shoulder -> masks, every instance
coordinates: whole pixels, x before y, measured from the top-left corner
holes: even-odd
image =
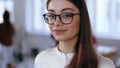
[[[47,56],[55,53],[55,47],[53,48],[49,48],[42,51],[36,56],[38,57],[43,56]]]
[[[54,48],[51,48],[47,49],[41,52],[36,56],[35,61],[34,68],[40,68],[38,67],[44,68],[48,68],[45,66],[50,66],[51,68],[51,65],[55,65],[50,61],[53,61],[55,59],[56,55]],[[48,64],[50,65],[45,65]]]
[[[36,57],[36,59],[45,58],[46,58],[52,55],[53,53],[54,55],[55,50],[54,52],[54,48],[50,48],[45,50],[44,50],[39,53]]]
[[[99,67],[97,68],[115,68],[115,65],[114,65],[112,60],[101,55],[98,55]]]
[[[36,56],[35,61],[34,68],[63,68],[62,62],[63,63],[61,60],[61,58],[58,53],[56,47],[55,47],[53,48],[52,48],[45,50],[41,52]]]

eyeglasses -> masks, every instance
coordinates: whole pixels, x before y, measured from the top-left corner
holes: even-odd
[[[53,25],[56,20],[57,16],[58,16],[61,22],[61,23],[66,24],[70,24],[72,22],[73,18],[73,16],[80,14],[78,13],[70,13],[66,12],[66,13],[57,14],[49,13],[43,14],[44,19],[46,22],[47,23],[51,25]]]

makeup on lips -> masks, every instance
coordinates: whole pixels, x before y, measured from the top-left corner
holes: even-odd
[[[52,31],[56,34],[62,34],[68,30],[57,29],[59,30],[54,30]]]

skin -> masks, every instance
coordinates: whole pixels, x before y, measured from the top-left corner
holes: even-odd
[[[53,25],[49,25],[50,31],[51,29],[52,34],[57,41],[59,41],[58,47],[60,51],[66,54],[69,53],[74,52],[73,50],[75,49],[73,49],[75,44],[77,40],[79,30],[80,22],[80,15],[76,15],[74,16],[73,17],[73,21],[69,24],[66,25],[61,23],[60,19],[57,17],[57,18]],[[48,6],[48,11],[49,13],[60,14],[66,12],[75,13],[79,13],[79,11],[77,7],[73,4],[70,2],[66,0],[61,0],[63,1],[59,0],[52,0]]]

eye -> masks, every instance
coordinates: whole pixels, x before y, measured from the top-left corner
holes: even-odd
[[[62,18],[70,18],[74,15],[70,13],[66,13],[62,15]]]
[[[48,14],[47,17],[51,19],[55,18],[55,15],[53,14]]]

